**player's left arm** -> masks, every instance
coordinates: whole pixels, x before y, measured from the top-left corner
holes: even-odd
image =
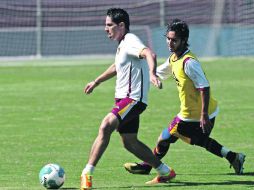
[[[208,112],[210,95],[210,86],[208,81],[206,77],[199,61],[193,59],[189,59],[189,60],[185,62],[184,68],[185,72],[190,79],[192,80],[194,85],[200,93],[202,103],[200,119],[200,126],[202,129],[204,134],[205,133],[210,133],[212,128],[212,124],[210,120],[209,121],[209,116]]]
[[[154,85],[155,86],[159,88],[160,89],[162,88],[162,84],[156,75],[157,60],[156,55],[152,50],[148,48],[144,48],[140,53],[140,57],[145,58],[147,61],[149,67],[150,75],[150,80]]]
[[[158,66],[156,70],[156,74],[161,80],[165,80],[171,76],[172,71],[170,66],[169,57],[164,63]]]

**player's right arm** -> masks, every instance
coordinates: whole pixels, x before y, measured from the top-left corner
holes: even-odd
[[[146,59],[147,63],[148,63],[150,78],[150,80],[154,85],[155,86],[160,89],[162,88],[162,84],[161,83],[156,75],[157,60],[156,57],[155,53],[153,53],[151,49],[147,48],[144,48],[141,52],[139,56]]]
[[[116,69],[115,64],[112,64],[109,68],[94,80],[90,82],[85,86],[84,91],[87,95],[88,94],[92,93],[93,89],[99,85],[101,83],[115,76],[116,74]]]

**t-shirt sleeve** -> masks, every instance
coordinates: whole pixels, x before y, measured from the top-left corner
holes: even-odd
[[[186,74],[193,82],[195,87],[199,89],[201,89],[205,87],[209,87],[209,83],[207,79],[199,61],[190,58],[186,61],[184,66],[184,70]]]
[[[129,35],[125,37],[127,37],[126,41],[127,39],[126,43],[128,43],[127,48],[127,53],[130,55],[134,56],[138,58],[141,58],[140,55],[143,49],[147,48],[146,47],[143,43],[137,36],[133,34],[129,34]]]
[[[169,64],[169,57],[164,63],[158,66],[156,70],[156,74],[160,79],[164,80],[168,78],[171,74],[171,70]]]

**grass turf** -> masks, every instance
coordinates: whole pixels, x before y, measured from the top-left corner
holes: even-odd
[[[79,176],[86,162],[91,145],[97,134],[99,124],[104,116],[110,111],[113,104],[114,88],[114,79],[107,81],[96,88],[93,94],[88,96],[83,94],[83,88],[86,83],[92,80],[107,68],[111,60],[105,60],[105,66],[101,60],[71,60],[67,61],[36,61],[29,64],[1,65],[0,70],[0,138],[1,142],[0,151],[0,190],[31,189],[45,189],[39,184],[38,175],[40,168],[47,163],[59,163],[66,171],[66,181],[61,189],[79,189]],[[147,186],[143,183],[153,178],[156,174],[154,169],[151,175],[133,175],[126,172],[122,166],[125,162],[139,161],[123,148],[118,134],[114,132],[109,146],[99,163],[94,176],[94,189],[129,189],[133,190],[164,189],[215,189],[254,189],[254,154],[253,150],[254,142],[254,105],[253,101],[254,93],[254,80],[253,69],[254,59],[218,59],[210,61],[203,61],[203,66],[209,79],[214,96],[219,101],[220,113],[216,120],[216,125],[211,136],[227,147],[238,152],[243,152],[247,155],[245,165],[244,175],[240,176],[234,175],[233,169],[229,169],[227,161],[210,154],[201,148],[188,145],[180,141],[172,145],[170,151],[163,160],[175,169],[177,176],[175,180],[168,184],[163,184],[155,186]],[[149,105],[146,111],[142,114],[139,138],[152,148],[155,144],[158,135],[179,110],[179,102],[175,85],[173,80],[166,80],[164,84],[164,90],[158,90],[152,87],[149,98]]]

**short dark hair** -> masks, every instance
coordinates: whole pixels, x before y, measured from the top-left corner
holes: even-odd
[[[168,33],[170,31],[174,31],[177,37],[179,37],[181,39],[186,40],[186,46],[189,46],[188,42],[189,34],[189,28],[187,24],[183,21],[179,19],[174,19],[171,23],[167,25],[167,29],[166,33]]]
[[[111,17],[112,21],[116,23],[117,24],[121,23],[119,22],[124,22],[125,24],[126,29],[129,31],[130,22],[129,19],[129,15],[124,9],[118,8],[111,8],[107,10],[107,16]]]

